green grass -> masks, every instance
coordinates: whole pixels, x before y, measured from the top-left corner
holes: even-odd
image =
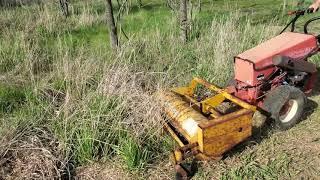
[[[278,154],[274,159],[267,162],[267,164],[262,164],[254,160],[258,157],[246,156],[241,158],[243,161],[243,165],[238,167],[233,168],[225,173],[221,178],[223,180],[233,179],[237,180],[246,179],[281,179],[281,177],[290,177],[289,169],[290,159],[286,154]]]
[[[9,86],[5,84],[2,84],[0,87],[0,110],[1,114],[4,113],[11,113],[16,109],[22,106],[25,101],[26,101],[26,97],[25,93],[26,93],[23,87],[19,87]]]
[[[129,170],[135,170],[139,169],[144,168],[146,164],[150,158],[152,152],[145,148],[139,145],[133,138],[129,136],[120,139],[120,143],[118,151],[118,153],[125,163],[125,164]]]

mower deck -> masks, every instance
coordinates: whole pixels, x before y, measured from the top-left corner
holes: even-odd
[[[256,107],[230,95],[226,90],[216,87],[201,79],[195,78],[188,87],[175,88],[170,92],[161,93],[161,99],[163,102],[163,106],[167,119],[169,119],[165,124],[165,128],[176,141],[181,148],[175,149],[174,158],[176,165],[191,157],[195,157],[200,160],[219,159],[227,151],[250,136],[251,136],[252,126],[252,117],[256,109]],[[215,94],[200,101],[194,98],[195,91],[199,85],[214,93]],[[223,112],[220,107],[224,103],[233,104],[233,110],[228,112]]]

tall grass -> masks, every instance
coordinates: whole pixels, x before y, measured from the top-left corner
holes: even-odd
[[[252,25],[249,18],[242,19],[238,13],[213,19],[211,24],[195,30],[200,35],[194,38],[186,45],[180,44],[175,30],[168,29],[162,32],[158,27],[148,33],[137,31],[131,39],[122,43],[120,51],[114,55],[107,46],[96,45],[104,41],[91,42],[95,37],[95,33],[90,34],[89,41],[78,36],[87,33],[87,28],[99,27],[103,21],[103,16],[88,5],[76,5],[72,8],[76,10],[71,18],[66,19],[57,14],[59,10],[50,4],[46,4],[41,8],[34,6],[23,9],[13,9],[0,11],[1,23],[0,55],[1,85],[16,84],[13,90],[0,89],[2,112],[0,122],[1,127],[0,136],[0,168],[10,166],[3,177],[18,175],[22,173],[25,178],[35,178],[39,176],[54,177],[71,176],[75,167],[82,166],[96,162],[109,162],[116,159],[130,171],[146,171],[150,165],[164,159],[173,146],[162,133],[162,124],[161,111],[153,92],[186,83],[195,75],[221,85],[232,75],[233,56],[242,51],[257,44],[274,34],[278,28],[265,25]],[[47,168],[38,167],[40,162],[25,159],[24,149],[31,148],[43,151],[33,151],[34,155],[43,158]],[[18,161],[29,167],[28,172],[20,168]],[[168,24],[175,24],[175,17],[168,16]]]

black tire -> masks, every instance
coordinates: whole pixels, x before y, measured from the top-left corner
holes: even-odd
[[[285,86],[280,86],[270,92],[266,97],[264,101],[264,106],[263,104],[264,110],[265,110],[270,113],[272,119],[274,119],[276,127],[277,127],[282,130],[286,130],[292,127],[300,121],[303,113],[303,111],[307,101],[305,94],[299,89],[292,86],[283,85]]]

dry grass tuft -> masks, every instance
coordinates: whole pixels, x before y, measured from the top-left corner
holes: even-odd
[[[81,180],[126,180],[133,179],[135,178],[131,175],[122,167],[116,162],[120,160],[115,159],[114,162],[110,162],[106,164],[101,164],[95,163],[87,166],[83,166],[76,169],[76,177],[74,178]]]
[[[62,170],[64,169],[63,156],[58,142],[53,140],[52,136],[45,132],[40,129],[37,135],[34,131],[32,134],[24,134],[23,138],[19,138],[19,140],[14,141],[9,144],[9,147],[5,147],[5,149],[0,149],[6,151],[2,153],[2,157],[0,162],[1,170],[1,174],[0,178],[9,179],[43,179],[50,178],[48,179],[59,178],[63,174]]]
[[[149,132],[153,132],[157,134],[160,132],[162,125],[162,121],[160,112],[160,108],[153,94],[157,85],[152,83],[149,79],[153,79],[153,74],[144,72],[135,72],[131,71],[127,65],[121,66],[116,65],[110,68],[109,69],[105,76],[104,81],[100,84],[102,92],[105,96],[116,96],[121,98],[122,102],[126,109],[128,115],[127,118],[123,119],[123,122],[134,135],[136,137],[141,137],[144,133]]]

